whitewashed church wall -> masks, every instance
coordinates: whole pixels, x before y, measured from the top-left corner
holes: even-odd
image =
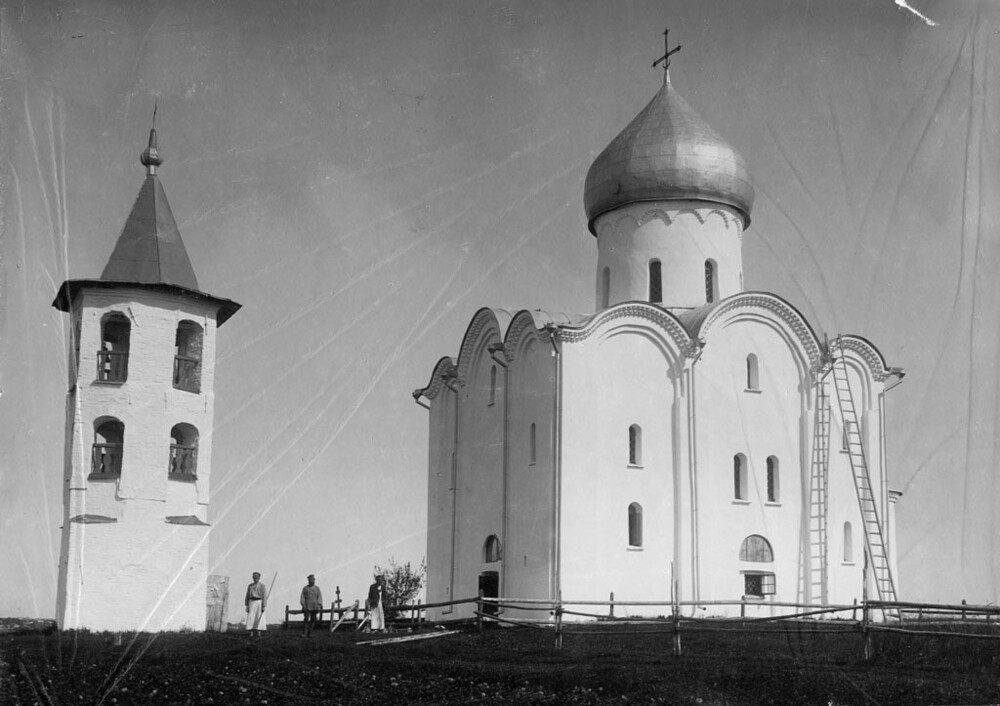
[[[521,347],[514,352],[514,360],[509,364],[508,481],[507,519],[503,541],[503,569],[501,579],[501,593],[508,598],[553,598],[554,540],[554,502],[555,482],[553,457],[555,428],[556,362],[550,343],[541,341],[532,331]],[[539,618],[538,613],[526,613],[518,617]],[[530,430],[533,424],[535,428],[533,450]]]
[[[491,403],[491,369],[500,367],[492,358],[486,349],[487,344],[498,341],[484,336],[475,348],[467,377],[460,389],[459,430],[456,489],[456,539],[453,594],[454,599],[478,596],[480,573],[485,570],[483,551],[485,541],[491,535],[501,536],[502,531],[503,475],[503,397],[502,376],[497,373],[497,389]],[[472,614],[474,607],[466,605],[456,609],[455,617]]]
[[[764,315],[758,319],[744,318],[713,329],[694,369],[695,385],[697,478],[697,562],[701,600],[738,600],[745,592],[745,571],[775,574],[775,600],[794,601],[799,597],[799,575],[803,527],[803,503],[809,476],[809,466],[803,463],[801,419],[806,412],[805,392],[800,385],[802,370],[785,334]],[[740,561],[740,546],[749,535],[762,535],[773,548],[774,562],[767,563]],[[737,497],[734,475],[734,456],[745,455],[747,475],[743,497]],[[769,500],[767,484],[767,457],[777,458],[778,482],[775,497]],[[758,360],[758,390],[748,386],[747,357],[752,353]]]
[[[696,307],[706,304],[705,262],[710,259],[716,263],[718,284],[718,300],[743,291],[741,247],[742,223],[730,207],[693,201],[639,202],[599,216],[595,224],[598,240],[597,292],[599,309],[604,308],[602,298],[602,272],[606,266],[610,271],[609,304],[631,301],[649,301],[649,262],[655,259],[661,262],[662,301],[671,307]]]
[[[671,413],[674,394],[664,350],[641,327],[624,324],[617,330],[564,346],[563,443],[561,534],[561,587],[564,600],[606,600],[613,591],[617,600],[668,600],[670,593],[670,568],[674,544],[674,480]],[[633,502],[642,507],[642,535],[640,546],[630,546],[629,507]],[[641,457],[636,464],[629,460],[629,426],[641,427]],[[666,608],[627,608],[629,614],[662,614]]]
[[[452,599],[451,572],[452,529],[453,470],[456,394],[446,387],[442,388],[430,403],[429,420],[428,526],[426,565],[427,576],[426,595],[427,603],[445,602]],[[435,620],[451,612],[447,608],[428,609],[428,620]]]

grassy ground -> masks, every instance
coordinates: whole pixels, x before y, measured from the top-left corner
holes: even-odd
[[[0,703],[25,704],[381,704],[971,704],[1000,703],[1000,641],[879,634],[875,640],[875,659],[864,662],[860,634],[814,634],[800,628],[762,633],[711,633],[683,635],[683,656],[672,656],[670,633],[629,626],[630,634],[597,634],[597,629],[565,636],[563,650],[555,650],[553,631],[522,628],[470,630],[425,640],[377,645],[360,643],[382,637],[349,631],[320,632],[312,639],[273,627],[257,642],[240,630],[223,634],[171,633],[113,635],[32,630],[0,635]]]

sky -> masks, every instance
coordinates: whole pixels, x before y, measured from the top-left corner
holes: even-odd
[[[593,312],[597,245],[587,229],[582,188],[589,164],[658,90],[663,74],[649,65],[663,53],[663,27],[684,49],[672,58],[672,86],[745,158],[757,195],[743,249],[746,288],[778,293],[803,313],[817,332],[863,335],[908,375],[887,397],[887,455],[891,486],[904,492],[898,507],[899,598],[916,601],[990,603],[1000,599],[998,451],[1000,310],[1000,3],[872,0],[427,2],[0,0],[0,616],[54,617],[62,507],[68,317],[50,306],[61,281],[101,275],[144,177],[138,158],[146,143],[155,101],[162,166],[158,171],[203,291],[244,305],[218,332],[209,573],[227,575],[240,588],[255,569],[274,582],[271,606],[295,605],[306,575],[313,572],[329,601],[338,585],[346,602],[363,596],[376,564],[421,561],[426,554],[427,414],[409,395],[426,384],[439,357],[456,354],[469,319],[481,306]]]

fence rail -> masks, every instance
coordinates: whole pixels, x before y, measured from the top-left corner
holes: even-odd
[[[701,601],[633,601],[615,600],[613,593],[609,600],[564,600],[529,598],[495,598],[482,595],[435,603],[419,603],[385,607],[390,625],[412,627],[427,623],[427,609],[474,605],[473,618],[438,617],[434,625],[475,624],[481,631],[486,624],[508,625],[553,630],[556,649],[562,648],[564,635],[628,633],[615,627],[663,625],[662,632],[673,634],[673,652],[680,655],[682,634],[721,632],[748,632],[793,629],[798,633],[856,633],[861,635],[865,658],[870,660],[874,652],[872,635],[877,632],[913,635],[1000,640],[1000,605],[947,604],[864,600],[848,604],[821,605],[791,602],[738,599]],[[348,607],[341,606],[338,586],[338,600],[319,613],[333,627],[346,621],[360,627],[366,612],[359,601]],[[684,614],[686,608],[690,614],[700,608],[741,606],[740,617],[698,617]],[[670,615],[647,617],[615,615],[615,608],[666,607]],[[787,609],[778,614],[762,616],[746,615],[746,607]],[[543,617],[513,617],[505,611],[548,613]],[[285,627],[290,626],[292,617],[304,612],[285,607]],[[602,613],[577,610],[591,606],[608,608]],[[879,623],[871,619],[873,613],[891,617]],[[593,619],[589,621],[565,621],[564,616]]]

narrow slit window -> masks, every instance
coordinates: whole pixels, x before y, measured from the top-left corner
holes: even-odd
[[[749,353],[746,359],[746,389],[755,391],[760,389],[759,384],[759,373],[758,358],[754,353]]]
[[[717,266],[714,260],[709,259],[705,261],[705,287],[706,303],[712,303],[718,300]]]
[[[536,424],[531,422],[529,429],[529,462],[532,466],[536,463],[537,453],[537,445]]]
[[[741,454],[735,454],[733,461],[734,500],[746,500],[748,495],[747,482],[747,460],[745,455]]]
[[[780,499],[779,490],[780,492],[779,479],[779,466],[778,459],[774,456],[769,456],[766,461],[767,502],[777,503]]]
[[[853,530],[851,522],[845,522],[843,529],[843,563],[853,563],[854,559],[853,542]]]
[[[642,547],[642,529],[642,507],[637,503],[631,503],[628,508],[628,542],[630,547]]]
[[[638,466],[642,464],[642,431],[640,425],[630,425],[628,433],[628,443],[629,447],[628,460],[629,465]]]
[[[649,301],[652,303],[662,303],[662,285],[661,262],[658,260],[651,260],[649,263]]]

